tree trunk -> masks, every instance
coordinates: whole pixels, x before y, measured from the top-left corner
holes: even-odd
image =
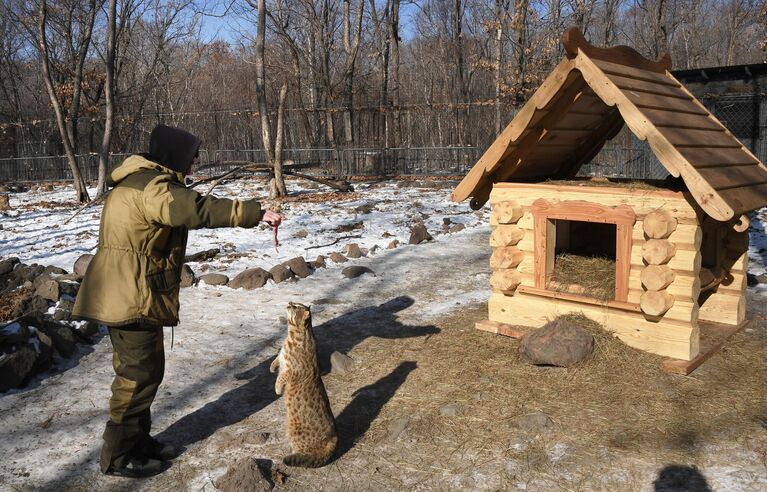
[[[38,26],[39,46],[41,62],[41,66],[46,87],[55,115],[57,124],[68,163],[73,176],[73,182],[77,198],[77,200],[83,203],[89,201],[87,186],[77,163],[74,149],[67,126],[60,101],[54,87],[50,69],[50,54],[47,41],[46,29],[47,15],[47,0],[41,0],[38,18]]]
[[[265,54],[266,7],[265,6],[265,0],[257,0],[257,20],[256,51],[255,67],[256,75],[256,94],[261,126],[262,144],[267,157],[268,162],[273,166],[272,142],[266,97],[265,78],[264,62]]]
[[[107,192],[107,186],[106,182],[109,165],[109,156],[114,118],[114,78],[115,74],[116,34],[116,10],[117,0],[109,0],[107,27],[108,31],[106,57],[105,63],[106,67],[105,80],[105,103],[106,101],[104,132],[99,157],[98,173],[97,198]]]
[[[273,183],[270,187],[270,198],[274,198],[283,196],[287,196],[287,192],[283,174],[282,161],[282,150],[284,138],[284,109],[287,90],[287,84],[283,83],[280,89],[279,95],[277,115],[277,126],[275,138],[275,143],[273,167]]]
[[[400,40],[399,33],[399,12],[400,0],[392,0],[390,20],[391,38],[391,67],[392,73],[390,79],[392,96],[391,102],[395,109],[392,113],[394,134],[393,141],[393,146],[402,146],[402,139],[400,113],[399,109],[401,104],[400,95],[400,73],[399,75],[400,61],[399,44]]]
[[[495,46],[496,50],[495,55],[495,136],[499,135],[502,128],[502,109],[501,104],[503,77],[502,65],[503,59],[503,37],[506,6],[504,0],[495,0],[495,20],[496,24],[495,35]]]

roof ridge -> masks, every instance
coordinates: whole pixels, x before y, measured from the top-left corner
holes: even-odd
[[[671,70],[672,62],[670,55],[667,53],[661,53],[656,61],[646,58],[637,51],[629,46],[621,45],[609,48],[596,47],[588,42],[578,27],[572,26],[563,33],[562,42],[569,58],[573,58],[577,55],[579,51],[591,58],[598,59],[624,65],[648,70],[659,73],[664,73]]]

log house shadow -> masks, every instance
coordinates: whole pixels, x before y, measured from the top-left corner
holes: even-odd
[[[248,370],[235,375],[235,378],[249,381],[243,385],[224,393],[219,398],[184,416],[154,437],[185,448],[209,437],[221,428],[235,424],[268,406],[278,398],[273,389],[276,376],[268,371],[273,358],[271,357]],[[329,356],[334,351],[347,352],[370,336],[390,339],[418,337],[439,333],[439,328],[432,326],[411,326],[400,323],[396,318],[396,313],[412,305],[415,300],[406,296],[400,296],[378,306],[362,308],[335,318],[315,327],[314,332],[318,342],[320,368],[325,375],[329,367]],[[368,406],[379,406],[375,416],[388,398],[381,403],[382,398],[367,395],[352,408],[358,408],[364,403]],[[342,422],[350,420],[349,412],[345,410]],[[393,382],[381,380],[380,384],[389,387]],[[392,374],[398,379],[406,368]]]

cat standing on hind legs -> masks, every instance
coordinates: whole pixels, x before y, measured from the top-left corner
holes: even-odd
[[[288,329],[287,338],[269,369],[273,373],[279,368],[275,389],[276,395],[284,394],[287,413],[287,436],[293,452],[282,460],[288,466],[321,467],[329,462],[335,450],[338,441],[334,418],[318,367],[316,343],[312,329],[310,308],[301,304],[290,302],[287,309]]]

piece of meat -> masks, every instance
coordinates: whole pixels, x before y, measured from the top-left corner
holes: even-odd
[[[277,236],[278,234],[278,225],[274,225],[276,226],[273,226],[273,238],[275,249],[278,253],[280,244]]]

